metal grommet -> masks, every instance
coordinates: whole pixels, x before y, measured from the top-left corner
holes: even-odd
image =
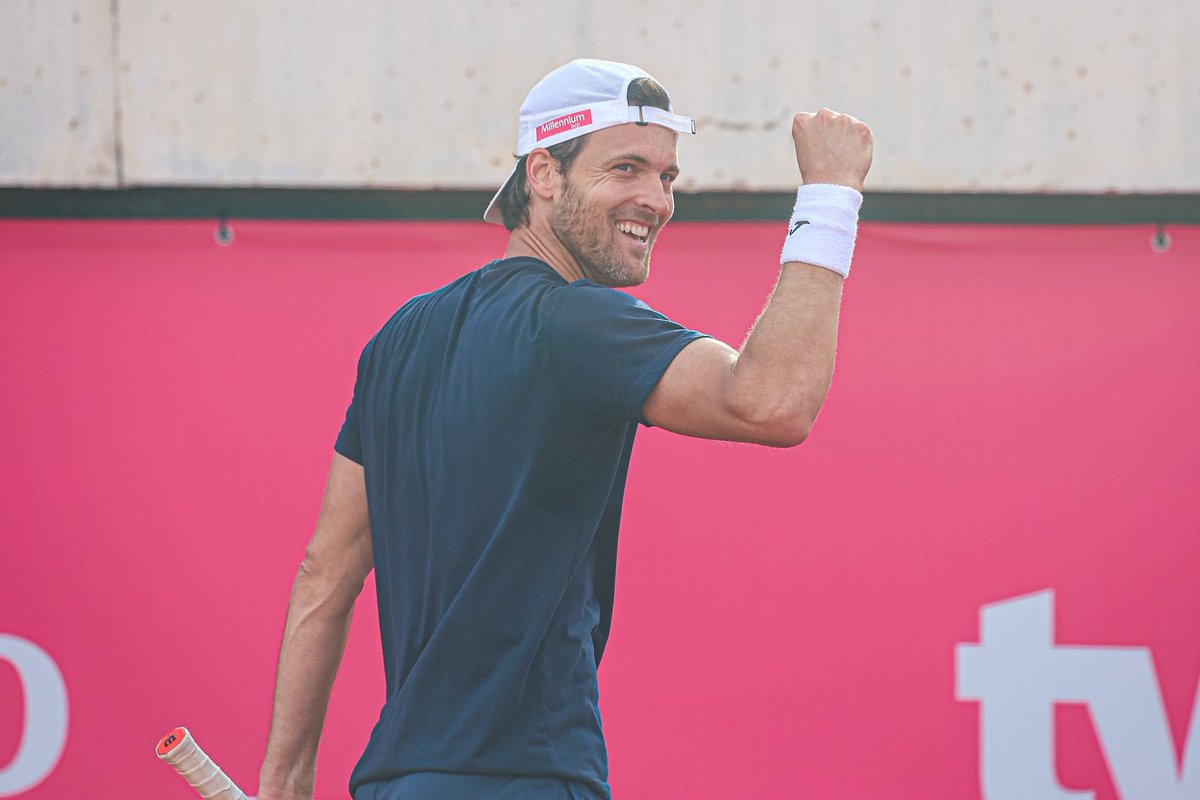
[[[1166,231],[1164,226],[1160,224],[1157,228],[1156,232],[1151,239],[1151,244],[1152,248],[1155,252],[1162,253],[1167,252],[1171,245],[1171,238]]]
[[[223,247],[229,246],[233,243],[235,234],[233,228],[229,224],[226,218],[222,217],[218,220],[218,225],[214,233],[214,239],[218,245]]]

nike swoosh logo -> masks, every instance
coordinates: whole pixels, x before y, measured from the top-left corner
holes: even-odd
[[[790,230],[788,236],[793,235],[802,225],[810,224],[808,220],[798,220]]]

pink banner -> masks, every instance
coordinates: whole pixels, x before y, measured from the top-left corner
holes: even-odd
[[[923,226],[866,223],[846,293],[835,384],[811,439],[790,452],[701,441],[643,430],[635,451],[623,524],[614,629],[599,676],[616,798],[988,798],[1124,797],[1169,800],[1200,797],[1200,535],[1200,227],[1173,227],[1170,251],[1153,252],[1149,227]],[[268,728],[274,666],[289,587],[309,534],[361,345],[400,303],[498,255],[504,232],[481,223],[365,224],[237,222],[232,246],[217,246],[211,222],[32,222],[0,220],[0,407],[5,455],[0,477],[0,796],[105,800],[195,796],[152,752],[158,737],[181,724],[252,794]],[[781,235],[779,224],[673,224],[661,238],[649,283],[636,293],[680,322],[739,344],[771,288]],[[384,697],[373,594],[362,597],[319,754],[318,798],[346,797],[346,782]]]

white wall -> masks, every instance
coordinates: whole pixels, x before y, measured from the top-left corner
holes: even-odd
[[[116,179],[115,152],[117,145],[115,122],[112,17],[107,0],[41,3],[0,0],[0,131],[0,183],[28,185],[113,185]]]
[[[7,24],[0,31],[0,184],[71,186],[154,185],[280,185],[484,188],[499,184],[511,162],[518,106],[527,89],[548,70],[579,55],[637,62],[669,86],[678,112],[697,117],[701,135],[681,144],[684,189],[788,189],[797,182],[787,126],[792,112],[828,105],[871,122],[878,142],[872,189],[925,190],[1200,192],[1200,48],[1191,40],[1200,28],[1200,4],[1190,0],[1004,0],[815,3],[808,0],[621,0],[605,3],[570,0],[475,0],[461,4],[320,0],[217,0],[203,4],[147,0],[0,1]]]

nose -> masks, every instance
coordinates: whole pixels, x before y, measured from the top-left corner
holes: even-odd
[[[663,180],[654,173],[648,173],[643,181],[639,182],[639,192],[637,198],[638,206],[659,217],[659,225],[663,224],[672,217],[674,205],[671,183]]]

